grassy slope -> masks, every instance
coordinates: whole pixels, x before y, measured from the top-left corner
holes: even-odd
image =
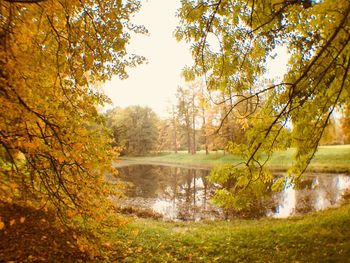
[[[237,163],[241,161],[239,157],[234,155],[225,155],[221,152],[212,152],[208,155],[201,151],[194,155],[190,155],[185,152],[180,152],[176,154],[172,153],[153,156],[125,158],[126,159],[131,159],[140,162],[151,162],[172,163],[192,165],[211,166],[229,163]],[[341,145],[339,146],[322,146],[319,148],[317,153],[309,168],[310,171],[331,172],[350,172],[350,145]],[[289,150],[274,153],[268,165],[273,170],[286,170],[292,163],[293,155],[296,149],[287,149]]]
[[[109,259],[125,262],[172,262],[176,261],[189,262],[350,262],[350,204],[340,208],[304,216],[293,217],[288,219],[239,220],[231,222],[181,223],[168,223],[156,221],[138,219],[123,229],[109,232],[107,237],[113,248]]]

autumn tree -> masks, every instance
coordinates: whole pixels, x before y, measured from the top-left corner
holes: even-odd
[[[349,144],[350,142],[350,111],[348,106],[346,106],[343,113],[341,118],[340,121],[341,128],[343,136],[343,139],[344,143]]]
[[[186,86],[178,88],[177,95],[177,114],[183,129],[183,136],[187,138],[187,148],[189,153],[194,153],[193,149],[204,149],[207,155],[209,152],[209,148],[214,149],[225,149],[228,142],[241,143],[245,142],[244,127],[247,125],[244,119],[247,114],[246,105],[243,103],[238,106],[239,109],[235,111],[230,110],[233,102],[228,97],[225,91],[221,92],[207,90],[204,81],[200,78],[194,79],[189,76],[185,72],[184,76],[187,81]]]
[[[341,125],[337,119],[333,116],[329,119],[329,120],[325,129],[320,140],[319,144],[322,145],[330,145],[341,144],[342,142],[343,137]]]
[[[215,110],[217,119],[216,124],[212,126],[212,132],[216,142],[221,149],[225,150],[228,143],[242,144],[246,144],[246,133],[250,126],[249,120],[246,117],[250,115],[249,106],[247,103],[240,103],[236,105],[235,110],[233,110],[234,98],[231,97],[231,92],[228,93],[224,90],[215,95],[211,93],[212,106]]]
[[[100,222],[107,218],[109,203],[107,197],[115,191],[104,181],[104,175],[111,170],[111,158],[116,155],[110,146],[108,134],[103,124],[103,120],[96,107],[109,101],[99,88],[97,84],[110,79],[113,74],[123,78],[127,77],[126,68],[142,62],[143,58],[126,53],[126,45],[129,41],[131,32],[145,32],[145,28],[134,25],[130,22],[130,16],[139,10],[141,4],[136,0],[123,2],[118,0],[99,1],[85,0],[26,0],[8,0],[0,2],[0,102],[2,109],[0,113],[0,195],[2,202],[15,202],[41,208],[45,206],[54,209],[67,226],[82,220],[70,220],[78,215],[86,222]]]
[[[172,142],[174,149],[174,153],[177,153],[178,145],[177,139],[178,137],[178,121],[175,110],[175,106],[173,104],[172,107],[172,120],[173,136],[173,144]]]
[[[157,141],[157,145],[156,149],[158,152],[166,150],[172,150],[170,149],[174,148],[173,141],[172,137],[173,137],[174,132],[172,128],[172,122],[170,119],[166,119],[164,120],[160,120],[158,126],[158,130],[159,132]]]
[[[175,111],[172,114],[171,118],[161,119],[158,122],[158,131],[159,133],[157,143],[157,151],[172,151],[175,153],[177,153],[179,145],[179,139],[181,135],[180,132],[180,125],[177,120],[177,117]]]
[[[210,102],[208,98],[207,97],[205,86],[202,80],[197,80],[199,86],[197,90],[198,94],[197,96],[198,98],[198,102],[199,114],[201,118],[201,139],[203,140],[204,148],[206,155],[210,154],[209,153],[209,136],[207,126],[208,118],[207,114],[210,107]]]
[[[195,59],[195,65],[185,70],[194,76],[205,75],[208,90],[224,90],[230,87],[232,94],[229,96],[233,99],[232,112],[240,103],[247,103],[251,106],[248,118],[252,126],[247,139],[247,145],[241,145],[231,150],[238,150],[245,161],[240,165],[232,167],[232,172],[227,174],[245,174],[235,185],[225,190],[231,201],[240,197],[233,194],[234,188],[247,189],[260,187],[258,181],[271,181],[273,176],[264,168],[274,150],[286,148],[290,141],[286,140],[286,127],[291,129],[292,144],[296,146],[295,164],[288,172],[292,183],[296,183],[308,166],[315,154],[320,140],[334,109],[344,104],[349,104],[350,33],[350,1],[343,0],[302,1],[298,0],[284,1],[239,0],[235,1],[219,0],[200,1],[184,0],[178,14],[181,24],[176,33],[178,40],[184,40],[192,43],[192,54]],[[280,82],[276,80],[264,81],[262,78],[267,69],[266,60],[277,46],[286,46],[290,55],[287,71]],[[275,185],[282,185],[285,179],[281,178]],[[215,49],[213,42],[218,43]]]
[[[175,105],[171,105],[168,109],[168,115],[169,117],[161,119],[159,119],[158,125],[158,129],[159,133],[157,145],[157,151],[172,151],[175,153],[177,153],[179,145],[180,131],[180,124],[178,120],[177,112],[176,107]]]

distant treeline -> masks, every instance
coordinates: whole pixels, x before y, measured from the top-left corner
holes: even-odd
[[[218,92],[216,95],[210,94],[203,88],[203,83],[199,81],[188,83],[188,87],[179,87],[176,96],[177,100],[175,105],[172,105],[167,118],[163,119],[159,118],[151,108],[139,106],[130,106],[126,108],[122,108],[118,107],[106,112],[107,126],[111,129],[114,140],[114,146],[118,146],[121,154],[136,155],[145,155],[151,152],[170,151],[174,152],[187,150],[189,154],[194,154],[199,150],[204,150],[208,153],[214,150],[225,150],[229,142],[236,144],[245,144],[247,141],[247,135],[252,125],[246,116],[252,111],[254,106],[250,103],[241,103],[233,112],[234,102]],[[350,142],[349,130],[350,131],[349,113],[347,109],[338,118],[331,118],[319,143],[323,145],[342,144]],[[284,131],[285,140],[289,140],[291,126],[285,126]]]

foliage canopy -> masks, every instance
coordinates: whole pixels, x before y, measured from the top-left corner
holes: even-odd
[[[246,161],[237,167],[244,170],[248,179],[242,189],[249,189],[259,180],[271,180],[271,177],[264,167],[274,151],[289,146],[291,142],[297,149],[295,157],[296,163],[288,172],[295,184],[314,156],[319,142],[334,109],[349,104],[350,92],[349,78],[350,58],[350,2],[346,0],[333,1],[329,0],[314,1],[304,0],[279,1],[275,0],[233,0],[184,0],[178,13],[181,23],[176,32],[177,39],[192,42],[192,53],[196,63],[193,67],[185,69],[185,74],[189,79],[205,74],[208,91],[219,90],[233,99],[234,103],[230,111],[234,111],[238,105],[246,105],[246,113],[243,117],[248,119],[252,129],[249,133],[247,146],[231,145],[231,151],[239,150]],[[290,57],[287,71],[282,80],[263,80],[266,69],[266,61],[278,46],[287,46]],[[291,130],[291,141],[287,137],[286,127]]]
[[[0,103],[2,108],[0,114],[0,200],[10,202],[30,202],[34,207],[53,206],[62,219],[66,220],[76,215],[101,221],[107,212],[108,208],[107,196],[111,194],[112,189],[104,181],[104,175],[111,170],[111,160],[115,153],[109,145],[108,134],[103,125],[103,118],[98,114],[97,107],[108,101],[96,84],[104,81],[117,74],[121,79],[127,77],[126,68],[142,62],[144,58],[134,55],[128,55],[125,48],[130,38],[130,32],[142,33],[146,32],[145,28],[131,24],[129,17],[141,7],[138,0],[126,1],[114,0],[102,1],[84,0],[10,1],[0,2]]]

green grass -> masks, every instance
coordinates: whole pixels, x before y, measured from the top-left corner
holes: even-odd
[[[230,163],[236,164],[242,161],[239,156],[233,155],[224,155],[222,151],[218,152],[212,152],[208,155],[201,151],[194,155],[191,155],[186,152],[168,153],[144,157],[128,157],[120,158],[139,162],[152,163],[169,163],[196,166],[196,165],[210,167],[223,164]],[[350,172],[350,145],[341,145],[337,146],[320,146],[314,159],[309,167],[309,171],[326,172]],[[269,168],[272,170],[279,171],[288,169],[293,164],[293,156],[295,149],[291,148],[285,151],[275,152],[268,164]]]
[[[127,262],[253,262],[350,262],[350,204],[343,207],[309,215],[294,217],[287,219],[237,220],[231,222],[171,223],[142,219],[137,219],[122,229],[116,229],[105,234],[111,248],[109,256],[110,261]]]
[[[342,207],[302,216],[297,216],[286,219],[278,219],[266,218],[258,220],[242,220],[207,222],[165,222],[148,219],[135,219],[123,228],[117,229],[108,229],[105,234],[105,240],[109,247],[108,257],[110,262],[350,262],[350,203]],[[177,154],[166,154],[144,157],[124,158],[139,163],[169,163],[193,166],[211,166],[228,163],[236,163],[241,160],[236,156],[225,155],[221,152],[207,154],[200,152],[192,156],[182,151]],[[310,170],[326,172],[350,172],[350,145],[330,146],[320,147],[315,158],[310,166]],[[271,169],[280,170],[286,169],[292,164],[293,148],[286,151],[276,152],[268,165]]]

